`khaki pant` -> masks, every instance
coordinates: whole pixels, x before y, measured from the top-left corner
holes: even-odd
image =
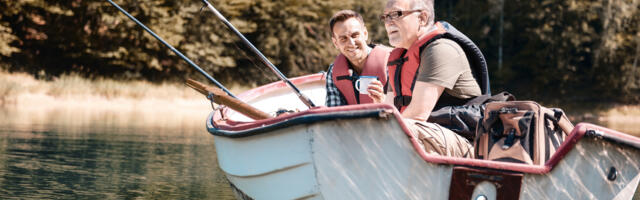
[[[425,122],[409,119],[404,119],[407,126],[411,131],[414,137],[418,139],[419,142],[427,154],[467,158],[473,158],[474,153],[472,145],[465,138],[446,128],[434,123]]]

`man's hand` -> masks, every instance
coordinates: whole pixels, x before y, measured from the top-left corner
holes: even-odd
[[[385,96],[383,88],[384,87],[382,83],[380,81],[376,80],[373,80],[369,85],[367,89],[369,94],[369,97],[372,98],[374,104],[375,103],[383,103],[385,99]]]

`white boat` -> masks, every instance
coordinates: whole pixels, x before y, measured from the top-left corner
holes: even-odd
[[[397,110],[391,106],[382,104],[358,105],[328,108],[323,106],[309,110],[283,82],[277,82],[250,90],[240,95],[240,99],[257,108],[268,113],[274,113],[280,108],[301,111],[264,120],[255,121],[232,110],[223,108],[212,112],[207,121],[208,131],[213,134],[219,164],[240,199],[632,199],[637,190],[640,179],[640,139],[617,131],[585,123],[578,124],[559,149],[544,165],[532,165],[472,159],[465,159],[428,155],[419,147],[416,139],[411,136]],[[324,104],[325,84],[322,73],[290,80],[316,104]]]

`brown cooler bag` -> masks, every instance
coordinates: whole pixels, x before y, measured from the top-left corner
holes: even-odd
[[[566,137],[573,129],[573,125],[561,109],[555,108],[546,108],[533,101],[509,101],[505,102],[493,102],[487,103],[483,115],[479,122],[476,130],[475,147],[476,158],[480,159],[542,165],[555,153],[557,149],[564,141]]]

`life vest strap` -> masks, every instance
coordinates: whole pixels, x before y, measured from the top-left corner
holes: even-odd
[[[347,75],[343,76],[339,76],[335,78],[338,80],[349,80],[354,81],[360,78],[358,77],[360,76],[355,75],[351,76]]]
[[[408,106],[410,103],[412,99],[412,97],[410,96],[396,96],[394,99],[394,105],[399,109],[403,107],[404,106]]]
[[[402,57],[400,58],[399,58],[395,60],[388,62],[387,66],[400,65],[404,64],[404,61],[405,63],[408,59],[408,57]]]

